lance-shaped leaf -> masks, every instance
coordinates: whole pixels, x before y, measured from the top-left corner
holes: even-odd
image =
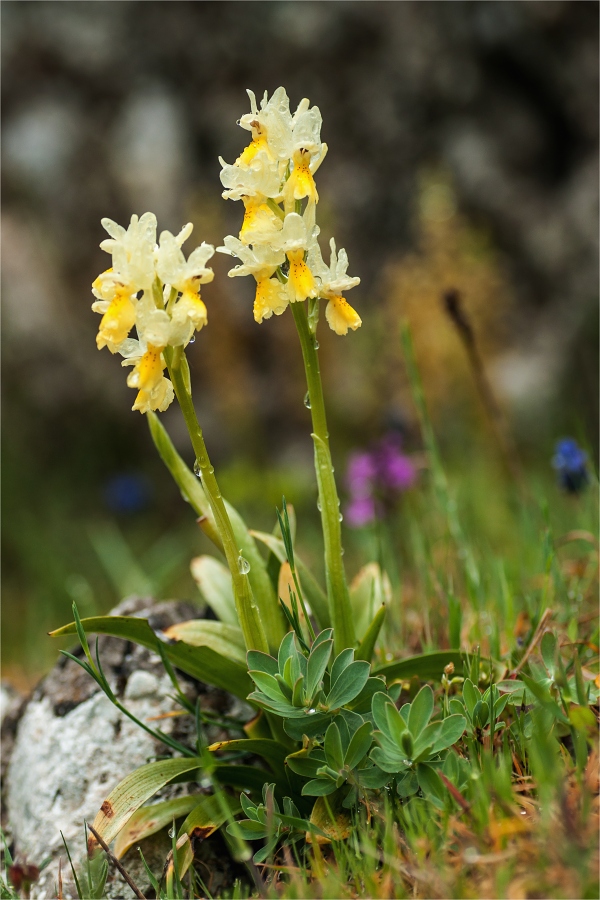
[[[334,770],[341,770],[344,765],[344,754],[339,730],[336,724],[332,723],[327,730],[324,741],[324,748],[328,763]]]
[[[232,585],[231,573],[227,567],[212,556],[201,556],[192,559],[190,566],[191,573],[204,599],[220,621],[226,624],[239,627],[238,619]]]
[[[169,639],[180,641],[195,647],[208,647],[225,657],[240,663],[245,664],[246,653],[243,633],[239,627],[208,620],[195,619],[176,624],[166,629],[164,633]]]
[[[327,698],[327,706],[331,709],[336,709],[348,703],[358,696],[364,687],[369,676],[370,666],[366,661],[355,661],[348,666],[340,675],[331,690]]]
[[[188,795],[157,803],[137,810],[118,834],[114,847],[114,853],[118,860],[136,843],[157,832],[177,819],[187,815],[198,803],[201,798],[199,795]]]
[[[104,801],[93,823],[94,828],[107,844],[110,844],[136,811],[159,790],[178,776],[188,775],[202,766],[202,760],[198,758],[161,760],[142,766],[123,779]],[[97,840],[90,834],[88,841],[88,848],[90,852],[97,848]]]
[[[188,836],[188,841],[182,842],[181,849],[178,853],[178,872],[179,878],[183,878],[193,861],[194,853],[194,842],[204,840],[209,837],[240,811],[240,802],[222,793],[218,797],[214,795],[201,797],[197,803],[180,827],[178,834],[178,844],[184,836]]]
[[[349,588],[350,600],[352,607],[357,636],[360,641],[364,638],[370,625],[383,604],[392,600],[391,587],[387,575],[383,573],[377,563],[372,562],[362,567],[353,580]]]
[[[209,646],[193,647],[181,642],[171,644],[160,642],[163,651],[174,666],[201,681],[230,692],[242,699],[246,699],[252,687],[245,665],[220,654]],[[105,634],[131,641],[158,652],[159,639],[146,619],[134,617],[106,616],[88,618],[81,620],[85,633]],[[52,637],[57,637],[77,633],[76,623],[72,623],[50,633]]]
[[[356,658],[371,662],[375,649],[375,645],[385,618],[387,608],[385,605],[381,605],[367,629],[362,639],[356,652]]]
[[[330,657],[333,646],[333,640],[322,642],[312,649],[307,662],[307,670],[304,688],[307,700],[311,700],[319,689]]]
[[[345,765],[350,769],[354,769],[368,752],[372,743],[372,727],[370,722],[364,722],[358,730],[356,731],[351,740],[345,756]]]
[[[434,700],[433,692],[429,686],[425,685],[420,690],[412,702],[410,708],[408,719],[408,727],[412,735],[417,738],[428,723],[433,712]]]
[[[446,666],[451,663],[455,666],[454,674],[458,676],[468,673],[468,659],[467,655],[457,650],[447,650],[421,654],[374,667],[373,675],[383,675],[388,682],[402,679],[407,680],[415,676],[425,681],[440,681]],[[492,661],[495,681],[501,679],[507,668],[501,662]]]

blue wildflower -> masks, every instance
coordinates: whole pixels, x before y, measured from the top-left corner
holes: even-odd
[[[106,505],[114,514],[129,514],[139,512],[148,506],[151,492],[150,486],[146,478],[136,473],[119,473],[111,478],[106,484],[104,490],[104,498]]]
[[[552,460],[552,464],[556,471],[559,485],[569,493],[578,493],[585,487],[589,480],[587,465],[587,455],[572,438],[566,438],[558,441],[555,450],[555,454]]]

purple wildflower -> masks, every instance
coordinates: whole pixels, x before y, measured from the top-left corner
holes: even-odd
[[[416,472],[414,465],[410,458],[402,452],[400,438],[394,434],[384,438],[369,451],[363,451],[353,454],[349,459],[346,479],[351,501],[346,510],[347,522],[353,527],[361,527],[380,517],[401,492],[411,487],[415,480]]]

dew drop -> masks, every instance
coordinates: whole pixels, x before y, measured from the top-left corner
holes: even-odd
[[[240,574],[245,575],[249,573],[251,568],[249,562],[240,554],[237,560],[238,570]]]
[[[194,463],[193,470],[195,475],[199,478],[200,478],[202,473],[199,461],[196,459]]]
[[[317,508],[320,513],[322,511],[322,507],[320,501],[317,501]]]
[[[172,839],[175,835],[175,828],[173,827],[171,827],[168,832],[168,836]]]
[[[342,557],[345,553],[345,549],[346,548],[342,547],[340,549],[340,554]]]
[[[182,491],[180,492],[183,499],[186,503],[188,503],[190,502],[188,496]]]
[[[307,710],[307,714],[309,715],[313,715],[316,713],[316,709],[315,708],[311,708]]]
[[[338,518],[340,522],[343,521],[343,514],[340,512],[338,516]]]
[[[311,408],[311,404],[309,392],[307,392],[304,398],[304,403],[305,407],[309,409]]]
[[[319,341],[315,339],[314,342],[314,348],[318,350],[320,346]]]
[[[196,338],[195,337],[193,334],[191,338],[190,338],[188,343],[191,344],[195,343]]]

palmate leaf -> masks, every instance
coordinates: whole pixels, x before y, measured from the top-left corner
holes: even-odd
[[[210,646],[193,647],[181,642],[170,644],[161,642],[161,648],[174,666],[199,680],[227,691],[242,699],[246,699],[252,687],[245,665],[224,656]],[[146,619],[134,617],[106,616],[86,618],[80,621],[86,633],[105,634],[131,641],[158,652],[159,639]],[[53,638],[77,633],[76,624],[72,623],[50,633]]]

